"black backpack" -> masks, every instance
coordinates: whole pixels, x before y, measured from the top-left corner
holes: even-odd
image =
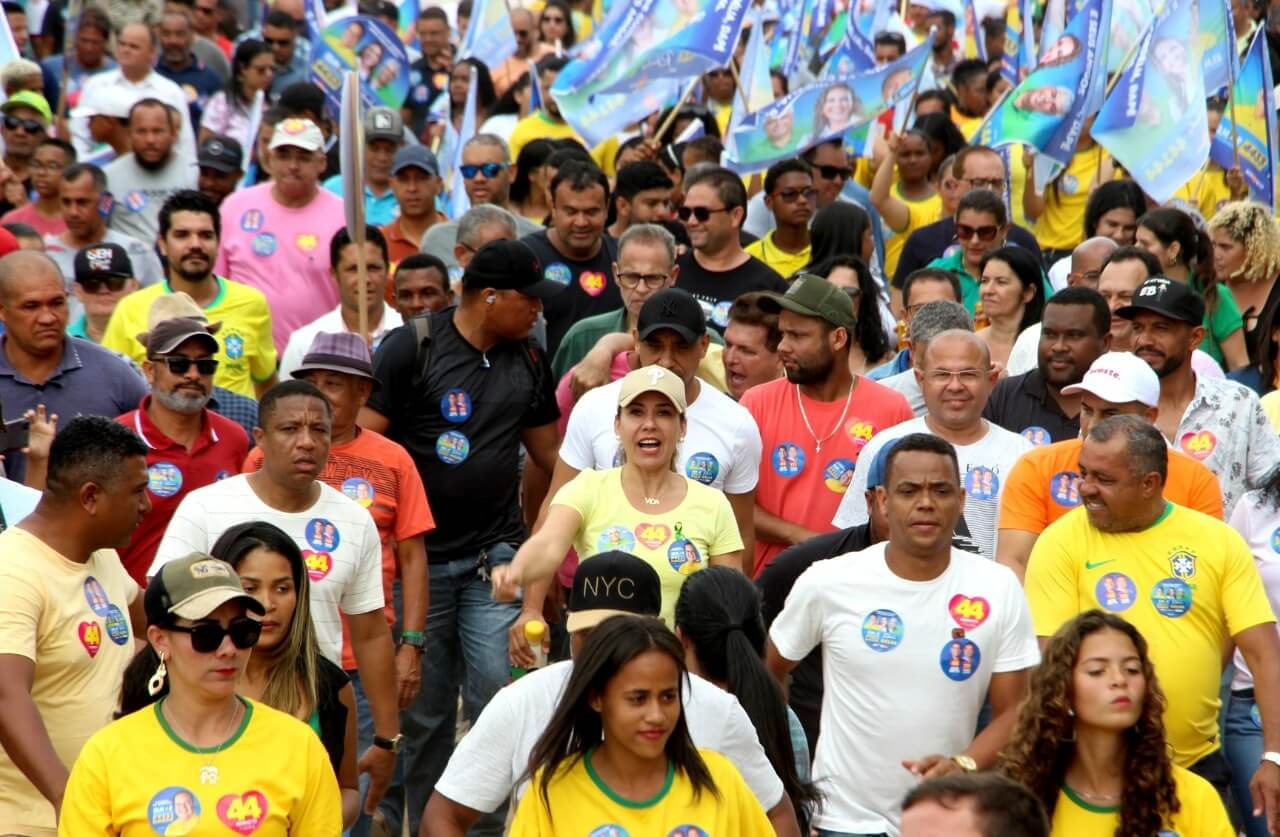
[[[421,392],[425,390],[432,355],[431,312],[425,312],[412,316],[407,322],[414,334],[416,346],[415,369],[412,381],[413,390]],[[541,391],[544,383],[543,365],[539,362],[541,358],[541,350],[531,339],[525,342],[525,351],[521,353],[533,381],[535,394]]]

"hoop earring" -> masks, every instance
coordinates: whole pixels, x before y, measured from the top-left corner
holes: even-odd
[[[147,689],[150,696],[154,697],[163,690],[167,673],[165,662],[162,656],[160,662],[155,672],[148,682]]]

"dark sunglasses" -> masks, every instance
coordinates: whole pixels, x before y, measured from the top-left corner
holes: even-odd
[[[78,281],[87,293],[92,294],[100,293],[104,287],[111,292],[119,292],[124,288],[130,277],[112,275],[103,277],[88,277]]]
[[[825,180],[833,180],[838,178],[846,180],[852,176],[854,170],[850,167],[841,167],[830,165],[816,166],[816,169]]]
[[[193,359],[177,356],[164,356],[151,359],[155,362],[164,362],[171,373],[179,376],[187,374],[193,364],[194,364],[200,376],[212,376],[216,371],[220,362],[216,359],[210,358]]]
[[[968,241],[976,235],[980,241],[992,241],[996,236],[1000,228],[994,225],[984,225],[976,228],[971,226],[960,224],[956,224],[956,236],[959,241]]]
[[[216,651],[222,644],[224,638],[229,635],[235,648],[243,650],[254,647],[260,638],[261,630],[261,622],[246,616],[233,618],[226,628],[216,622],[202,622],[191,626],[171,625],[169,630],[190,634],[192,649],[199,653],[211,653]]]
[[[522,29],[516,29],[512,31],[517,39],[524,38],[530,36],[530,31]]]
[[[44,125],[39,121],[32,119],[23,119],[12,116],[5,116],[4,124],[8,130],[15,130],[21,128],[30,134],[42,133],[44,130]]]
[[[481,173],[487,178],[491,179],[496,177],[506,169],[506,165],[495,163],[487,163],[480,165],[476,165],[464,164],[460,166],[460,170],[464,178],[468,180],[473,179]]]
[[[799,189],[786,188],[778,190],[777,195],[784,201],[789,203],[795,201],[799,198],[807,202],[816,199],[816,190],[811,188]]]
[[[704,223],[708,222],[712,214],[722,212],[728,212],[729,208],[724,207],[720,208],[696,207],[681,206],[676,210],[676,214],[682,222],[690,221],[690,217],[696,218],[699,223]]]

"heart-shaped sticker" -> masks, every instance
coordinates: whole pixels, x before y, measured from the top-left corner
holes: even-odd
[[[332,568],[333,562],[329,553],[304,550],[303,555],[310,581],[319,581],[327,577]]]
[[[268,809],[267,799],[260,791],[252,790],[238,795],[233,793],[223,796],[217,803],[217,816],[229,828],[242,835],[250,835],[265,821]]]
[[[958,593],[949,600],[949,612],[955,622],[966,630],[973,630],[986,621],[990,614],[990,605],[987,599],[980,597],[970,597]]]
[[[656,549],[667,543],[672,533],[670,527],[664,524],[642,523],[635,528],[635,534],[638,541],[649,549]]]
[[[101,645],[101,627],[96,620],[94,621],[83,621],[79,623],[78,630],[78,638],[92,659],[99,652]]]
[[[1181,437],[1181,448],[1184,452],[1198,460],[1203,460],[1210,456],[1216,447],[1216,438],[1213,433],[1207,430],[1202,430],[1198,432],[1188,432]]]

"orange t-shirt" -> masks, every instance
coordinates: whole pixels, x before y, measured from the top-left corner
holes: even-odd
[[[386,604],[384,610],[389,625],[394,623],[396,617],[392,600],[392,586],[397,570],[395,547],[398,542],[424,534],[435,527],[421,478],[412,459],[402,446],[373,431],[362,429],[351,442],[332,446],[319,479],[369,509],[378,530],[382,548],[382,572]],[[351,648],[349,629],[344,614],[342,663],[345,670],[355,670],[356,664]],[[251,473],[261,469],[263,458],[261,448],[254,448],[245,460],[244,473]]]
[[[798,394],[797,386],[782,378],[749,389],[739,402],[751,413],[761,431],[762,459],[755,500],[761,508],[787,521],[819,533],[834,531],[832,520],[853,473],[859,453],[873,435],[886,428],[915,418],[905,398],[899,393],[865,377],[858,376],[845,413],[845,398],[823,403]],[[754,575],[758,575],[786,545],[756,538]],[[815,438],[823,440],[819,452]],[[812,431],[806,427],[805,416]]]
[[[1078,462],[1082,439],[1072,439],[1033,449],[1021,456],[1007,477],[1002,496],[998,528],[1039,533],[1080,504]],[[1164,497],[1175,504],[1196,510],[1219,519],[1223,519],[1223,501],[1218,479],[1205,465],[1171,448],[1169,452],[1168,474],[1164,490]]]

